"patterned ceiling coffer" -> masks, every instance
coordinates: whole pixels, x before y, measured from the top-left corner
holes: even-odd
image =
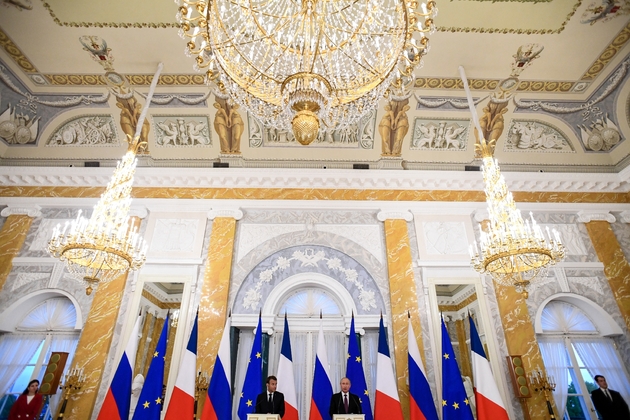
[[[575,149],[564,133],[557,128],[549,124],[540,121],[530,120],[512,120],[509,127],[504,148],[505,151],[531,151],[549,153],[575,153]]]
[[[22,52],[13,42],[4,31],[0,27],[0,45],[23,70],[27,73],[35,73],[38,71],[34,66]]]
[[[276,252],[259,263],[246,277],[237,293],[234,309],[236,313],[257,313],[261,306],[273,288],[283,280],[300,273],[315,273],[329,277],[338,281],[352,296],[359,315],[375,313],[377,308],[385,308],[382,296],[374,279],[361,264],[346,254],[331,248],[314,245],[292,247]]]
[[[601,72],[605,67],[616,55],[628,41],[630,38],[630,22],[620,32],[606,49],[602,52],[598,58],[579,80],[592,80],[601,73]]]

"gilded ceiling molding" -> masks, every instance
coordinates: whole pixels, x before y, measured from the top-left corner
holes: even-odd
[[[540,29],[536,30],[532,29],[519,29],[497,28],[473,28],[467,27],[463,28],[459,27],[437,27],[436,30],[442,32],[451,32],[455,33],[459,32],[474,33],[506,34],[524,34],[528,35],[537,34],[558,34],[562,32],[571,18],[580,6],[582,2],[581,0],[576,2],[573,8],[559,28],[555,29]],[[509,2],[515,1],[523,3],[535,2],[536,3],[542,2],[545,0],[534,1],[536,0],[476,0],[479,1],[511,1]]]
[[[171,23],[161,23],[147,22],[149,23],[129,22],[62,22],[55,14],[49,4],[42,0],[43,5],[49,13],[56,24],[60,26],[77,28],[82,27],[86,28],[90,27],[105,28],[120,28],[124,29],[131,28],[180,28],[179,24],[175,22]]]
[[[521,92],[558,92],[563,93],[570,92],[576,83],[568,81],[521,81],[516,91]],[[417,78],[415,84],[415,88],[432,89],[464,90],[460,79],[448,78]],[[471,90],[481,90],[494,91],[500,82],[497,78],[493,80],[487,79],[469,79]]]
[[[26,73],[37,73],[37,69],[35,67],[16,45],[0,27],[0,45],[12,58]]]
[[[630,39],[630,21],[620,32],[606,49],[602,52],[598,58],[584,74],[580,80],[592,80],[600,74],[605,67],[615,56]]]

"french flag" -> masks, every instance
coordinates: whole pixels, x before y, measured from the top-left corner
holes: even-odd
[[[185,349],[176,381],[166,413],[165,420],[192,419],[194,415],[196,375],[197,345],[198,333],[198,313],[197,313],[186,349]]]
[[[332,420],[329,411],[329,405],[333,394],[331,381],[328,369],[328,362],[326,353],[323,329],[323,325],[320,323],[314,373],[312,396],[309,418],[309,420]]]
[[[129,416],[131,392],[133,376],[133,367],[135,364],[139,332],[141,321],[141,316],[139,316],[135,324],[109,388],[98,416],[97,420],[127,420]]]
[[[397,390],[397,384],[394,373],[382,316],[381,316],[379,328],[379,339],[377,361],[376,391],[375,396],[374,419],[403,420],[403,414]]]
[[[471,359],[474,382],[474,391],[476,403],[477,417],[478,420],[509,420],[508,414],[493,376],[489,362],[487,358],[480,339],[473,319],[469,315],[471,344]]]
[[[289,327],[286,312],[285,315],[284,330],[280,358],[277,371],[278,383],[277,390],[284,394],[285,408],[285,413],[282,420],[298,420],[297,399],[293,369],[291,345],[290,342]]]
[[[409,381],[410,403],[410,420],[438,420],[438,416],[424,368],[410,317],[408,323],[408,359]]]
[[[228,316],[220,343],[218,352],[203,408],[201,420],[231,420],[232,416],[231,375],[230,330],[231,322],[230,315]]]

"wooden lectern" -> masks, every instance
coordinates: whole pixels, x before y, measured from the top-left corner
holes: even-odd
[[[247,420],[279,420],[281,419],[279,415],[277,414],[248,414],[247,416]]]
[[[363,414],[334,414],[332,418],[332,420],[364,420],[365,415]]]

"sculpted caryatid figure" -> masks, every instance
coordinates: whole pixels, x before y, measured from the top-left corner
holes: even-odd
[[[409,122],[406,112],[411,108],[408,104],[408,99],[400,101],[390,101],[385,107],[386,112],[379,124],[379,130],[382,140],[382,155],[397,157],[401,156],[402,144],[406,135],[409,130]]]
[[[217,97],[215,103],[213,104],[217,111],[213,125],[219,137],[221,150],[222,154],[240,154],[240,141],[244,128],[244,123],[238,111],[239,106],[230,102],[229,100],[221,99]]]

